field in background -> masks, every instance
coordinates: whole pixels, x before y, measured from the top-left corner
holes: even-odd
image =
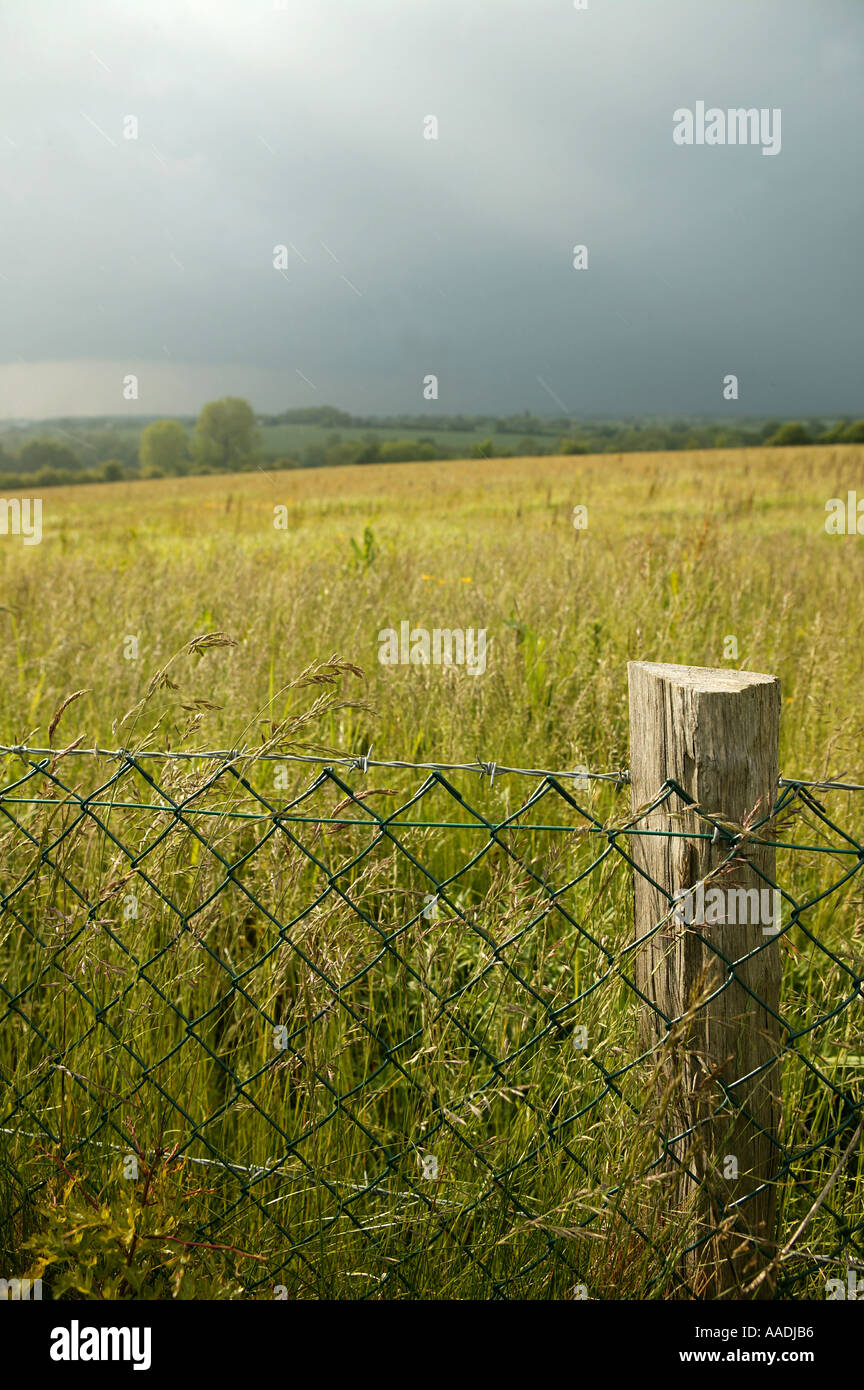
[[[433,419],[426,430],[416,427],[327,426],[307,424],[287,423],[260,426],[258,431],[262,449],[270,456],[285,454],[299,457],[309,445],[325,445],[335,434],[343,441],[359,441],[371,433],[377,435],[383,443],[422,438],[434,439],[446,450],[454,452],[460,448],[470,449],[491,437],[496,447],[514,452],[518,437],[478,427],[472,430],[437,430]]]
[[[0,537],[0,731],[6,741],[39,743],[62,697],[87,687],[60,725],[57,737],[111,744],[113,725],[145,695],[151,678],[192,636],[221,629],[239,644],[180,659],[171,672],[179,691],[160,688],[121,736],[128,747],[144,737],[211,747],[256,743],[282,710],[275,692],[313,659],[337,653],[367,672],[348,692],[371,708],[329,719],[316,732],[329,745],[361,753],[374,741],[378,756],[463,761],[479,756],[518,766],[625,765],[625,664],[628,658],[740,667],[779,675],[785,702],[782,763],[798,773],[862,773],[861,634],[852,599],[861,589],[863,552],[858,538],[825,534],[825,502],[859,486],[864,449],[838,448],[431,463],[151,481],[46,491],[41,546],[25,547],[17,536]],[[378,631],[407,619],[416,627],[486,628],[489,644],[487,674],[378,665]],[[588,530],[573,529],[572,509],[588,506]],[[287,507],[287,530],[274,529],[274,507]],[[738,659],[724,657],[726,637],[737,639]],[[128,636],[138,637],[138,658],[126,659]],[[198,698],[218,708],[183,709]]]
[[[258,441],[265,456],[291,455],[299,457],[309,445],[324,445],[336,435],[343,441],[359,441],[373,432],[384,443],[421,437],[436,439],[446,450],[469,449],[491,437],[497,447],[514,451],[519,436],[480,427],[468,430],[443,430],[437,427],[433,417],[426,428],[405,425],[355,426],[287,422],[257,426]],[[0,423],[0,442],[5,442],[10,451],[15,451],[31,438],[50,439],[82,449],[84,464],[95,467],[106,453],[105,448],[99,449],[100,430],[94,424],[71,421],[60,425],[47,420],[24,426]],[[111,419],[105,422],[102,432],[107,436],[125,440],[137,446],[143,427],[140,420]],[[194,420],[181,420],[191,443],[194,433]]]
[[[61,701],[86,689],[60,716],[52,743],[117,748],[323,748],[392,759],[495,762],[522,768],[627,767],[626,660],[639,659],[763,670],[782,679],[782,774],[864,781],[861,623],[854,604],[864,576],[860,539],[825,534],[825,502],[860,487],[862,447],[823,449],[459,462],[194,478],[52,490],[45,495],[42,545],[0,536],[0,742],[44,747]],[[356,888],[367,919],[333,898],[291,927],[291,941],[350,987],[359,1018],[347,1019],[293,951],[271,950],[271,926],[224,888],[187,933],[148,889],[139,918],[124,924],[118,881],[129,865],[88,828],[64,841],[63,867],[111,929],[91,937],[84,910],[56,872],[43,869],[0,921],[0,979],[26,995],[27,1028],[10,1009],[0,1030],[0,1069],[27,1101],[14,1113],[69,1139],[98,1125],[102,1101],[149,1155],[182,1139],[182,1126],[152,1080],[199,1120],[208,1145],[187,1152],[254,1166],[272,1162],[274,1138],[261,1113],[312,1132],[286,1191],[276,1178],[254,1179],[261,1207],[239,1199],[236,1175],[166,1159],[143,1188],[125,1183],[108,1148],[73,1152],[58,1169],[50,1144],[20,1137],[0,1145],[0,1209],[17,1211],[5,1263],[22,1250],[55,1290],[101,1296],[271,1296],[274,1269],[293,1297],[570,1297],[578,1276],[596,1298],[667,1297],[676,1291],[670,1271],[631,1233],[634,1215],[663,1243],[675,1238],[635,1172],[651,1141],[627,1108],[643,1099],[649,1078],[629,1072],[623,1098],[594,1089],[569,1070],[562,1044],[544,1035],[502,1086],[461,1030],[484,1037],[493,1059],[517,1056],[524,1037],[605,970],[603,955],[556,917],[534,923],[543,896],[497,851],[458,881],[458,907],[513,944],[514,978],[492,973],[486,943],[445,912],[436,936],[421,915],[427,882],[415,868],[381,851],[363,861]],[[808,923],[835,954],[830,961],[796,928],[785,959],[785,1003],[816,1063],[860,1105],[860,1030],[853,1003],[825,1025],[862,961],[861,893],[855,885],[816,907]],[[378,664],[378,632],[408,619],[413,626],[488,630],[487,673]],[[624,861],[601,883],[594,873],[568,891],[567,907],[611,951],[630,940],[632,897]],[[319,881],[303,858],[288,860],[275,840],[250,859],[245,881],[287,921],[306,911]],[[148,867],[164,893],[190,911],[219,888],[221,868],[174,829]],[[804,1066],[787,1068],[783,1141],[800,1150],[843,1120]],[[633,998],[612,979],[584,1005],[604,1066],[635,1056]],[[264,1071],[240,1101],[213,1058],[246,1077],[273,1059],[263,1026],[287,1004],[315,1022],[295,1072]],[[519,843],[521,861],[568,879],[589,853],[588,842],[531,830]],[[417,1198],[417,1159],[442,1104],[452,1125],[441,1153],[440,1212]],[[493,820],[518,805],[519,780],[461,774],[458,787]],[[840,1153],[819,1146],[783,1211],[786,1233],[804,1216]],[[135,806],[149,791],[136,775],[110,825],[135,851],[155,836],[155,826]],[[418,828],[410,843],[442,880],[465,862],[461,841]],[[3,893],[29,873],[39,856],[5,821],[0,830]],[[232,791],[207,830],[229,860],[253,845],[252,831],[222,818],[247,802]],[[802,900],[838,876],[830,856],[789,856],[788,874]],[[129,954],[155,960],[147,973],[211,1049],[190,1051],[184,1022],[128,977]],[[315,852],[333,863],[363,848],[365,831],[315,831]],[[420,1029],[423,1037],[408,1060],[415,1090],[381,1066],[381,1050]],[[335,654],[364,670],[316,687],[291,684],[304,669]],[[386,1184],[370,1186],[381,1156],[332,1105],[333,1085],[387,1150]],[[407,773],[349,774],[379,812],[387,790],[417,787]],[[73,814],[55,804],[22,812],[39,845]],[[831,792],[830,811],[862,842],[861,797]],[[627,792],[606,784],[589,797],[600,820],[626,815]],[[45,1037],[89,1083],[86,1096],[59,1070],[45,1081]],[[91,790],[115,769],[67,758],[62,773]],[[851,1220],[862,1220],[862,1165],[839,1189]],[[575,1165],[548,1138],[553,1116],[585,1113],[565,1132]],[[833,1223],[824,1210],[809,1234],[816,1252],[835,1254]],[[359,1228],[340,1219],[338,1193],[363,1188]],[[457,1023],[428,1008],[430,988],[459,995]],[[183,764],[166,773],[175,796],[187,795],[197,774]],[[609,1183],[628,1184],[624,1213],[601,1211]],[[795,1296],[824,1298],[824,1270],[817,1264]],[[306,1245],[294,1263],[268,1205]],[[341,792],[326,785],[312,814],[337,815]],[[98,1002],[118,1034],[98,1031],[81,989]],[[256,763],[250,784],[275,796],[269,765]],[[187,646],[194,637],[219,631],[237,645]],[[380,945],[391,932],[417,977]],[[20,758],[0,758],[3,784],[22,773]],[[466,816],[451,798],[436,798],[442,820]],[[39,1179],[34,1203],[18,1211],[15,1193]],[[145,1085],[124,1048],[154,1067]],[[284,800],[311,780],[295,766]],[[573,528],[573,507],[588,507],[588,529]],[[600,1223],[589,1235],[572,1229],[594,1211]],[[484,1188],[484,1163],[509,1177]],[[274,528],[274,507],[287,507],[287,530]],[[22,917],[49,946],[21,934]]]

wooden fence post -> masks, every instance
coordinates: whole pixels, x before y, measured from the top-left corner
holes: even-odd
[[[675,781],[695,805],[675,793],[636,824],[638,829],[675,833],[628,837],[635,866],[635,939],[646,943],[636,949],[635,978],[642,995],[640,1037],[657,1064],[656,1126],[667,1142],[668,1178],[660,1190],[679,1231],[700,1245],[682,1256],[678,1269],[697,1298],[747,1297],[741,1290],[774,1254],[780,1099],[780,1028],[778,1020],[781,963],[771,911],[776,899],[764,879],[775,882],[775,850],[758,839],[775,839],[770,823],[741,840],[728,867],[717,872],[734,848],[727,836],[771,814],[777,792],[780,688],[776,677],[726,670],[634,662],[629,664],[632,814],[656,800],[668,778]],[[771,1296],[773,1281],[762,1282],[757,1297]],[[717,832],[705,817],[726,823]],[[669,919],[674,894],[681,898]]]

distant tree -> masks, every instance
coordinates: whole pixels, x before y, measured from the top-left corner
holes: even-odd
[[[484,440],[474,445],[471,450],[470,457],[475,458],[491,458],[496,456],[496,447],[495,442],[491,437]]]
[[[811,443],[811,438],[805,426],[799,422],[791,422],[784,425],[765,441],[768,446],[777,447],[786,447],[804,445]]]
[[[250,462],[256,445],[255,415],[249,403],[241,398],[227,397],[204,405],[197,421],[193,451],[199,466],[216,471],[228,471],[241,468]]]
[[[101,469],[101,475],[103,480],[107,482],[122,480],[125,474],[125,469],[122,461],[115,459],[109,459],[104,462]]]
[[[380,446],[380,461],[385,462],[401,462],[415,460],[418,456],[418,451],[420,447],[416,441],[406,439],[402,440],[390,440],[383,442]]]
[[[304,424],[333,425],[351,426],[352,420],[351,415],[332,406],[323,405],[314,407],[307,407],[291,409],[270,418],[272,422]]]
[[[584,455],[589,452],[588,445],[571,438],[563,438],[560,440],[558,452],[563,455]]]
[[[148,477],[182,474],[188,471],[189,463],[187,434],[183,426],[175,419],[164,419],[146,426],[141,435],[139,445],[139,461],[142,475]]]
[[[326,466],[332,467],[349,466],[358,463],[364,447],[359,440],[330,443],[325,449],[325,460]]]
[[[23,446],[17,458],[17,465],[20,470],[28,473],[33,472],[67,473],[78,471],[81,466],[80,461],[71,449],[52,440],[35,439]]]
[[[820,436],[819,442],[825,444],[844,442],[845,434],[851,423],[847,417],[837,421]]]
[[[844,429],[842,437],[844,442],[853,443],[864,443],[864,420],[858,420]]]
[[[361,438],[361,449],[357,456],[357,463],[368,463],[377,462],[380,458],[380,440],[377,434],[370,432],[365,432]]]
[[[83,430],[80,435],[79,447],[82,451],[82,457],[88,460],[91,467],[97,459],[109,459],[116,460],[123,464],[124,469],[137,471],[139,467],[139,443],[140,435],[131,431],[123,432],[107,427],[99,430],[93,429]]]
[[[761,440],[767,442],[769,438],[780,430],[782,422],[777,420],[770,420],[765,423],[759,431]]]

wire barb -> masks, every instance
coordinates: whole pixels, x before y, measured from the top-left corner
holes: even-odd
[[[350,765],[352,770],[357,770],[364,774],[368,773],[370,756],[374,745],[370,745],[366,753],[362,755],[353,758]]]

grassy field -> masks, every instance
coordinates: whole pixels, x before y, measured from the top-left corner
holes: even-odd
[[[318,775],[295,765],[275,784],[272,764],[245,758],[245,786],[225,777],[207,789],[204,764],[149,764],[175,801],[201,790],[199,831],[221,858],[169,815],[141,811],[156,794],[137,770],[105,791],[102,818],[136,864],[41,773],[16,792],[47,804],[5,807],[0,833],[0,1073],[8,1087],[0,1124],[0,1266],[43,1275],[57,1294],[106,1297],[271,1297],[278,1284],[292,1297],[569,1297],[583,1283],[591,1298],[683,1296],[673,1267],[684,1229],[655,1200],[645,1165],[650,1067],[628,1069],[616,1089],[603,1076],[637,1052],[631,990],[609,963],[630,938],[632,890],[623,860],[568,887],[564,913],[545,914],[543,882],[571,881],[596,849],[564,832],[525,829],[469,867],[473,831],[414,828],[402,837],[415,862],[375,838],[355,801],[344,829],[315,822],[344,813],[345,792],[326,778],[308,801],[310,823],[295,843],[267,833],[259,796],[285,806]],[[628,766],[626,661],[640,659],[773,672],[783,683],[782,774],[864,781],[860,538],[825,534],[825,502],[860,487],[864,447],[450,462],[179,479],[48,490],[40,546],[0,535],[0,742],[44,748],[60,705],[53,747],[344,752],[393,759],[612,770]],[[784,1233],[807,1212],[839,1155],[837,1096],[815,1083],[804,1053],[848,1100],[861,1105],[860,1006],[847,997],[864,958],[861,890],[856,881],[809,912],[807,927],[832,949],[827,958],[797,926],[784,940],[784,1006],[800,1034],[784,1078],[784,1145],[807,1156],[780,1198]],[[487,672],[379,664],[379,631],[411,626],[487,630]],[[826,1205],[807,1234],[813,1263],[795,1266],[795,1297],[824,1298],[824,1259],[840,1261],[836,1217]],[[453,785],[491,820],[513,813],[536,784],[455,773]],[[390,771],[344,777],[379,812],[420,787],[420,774]],[[799,902],[840,876],[829,855],[782,861]],[[65,786],[93,793],[117,765],[69,756],[59,763]],[[415,819],[470,824],[468,810],[436,785]],[[598,1042],[589,1074],[575,1070],[565,1034],[578,1017]],[[600,821],[626,817],[627,792],[606,784],[584,798]],[[861,796],[830,792],[829,812],[862,842]],[[851,1225],[864,1217],[860,1163],[836,1192]],[[428,881],[418,863],[454,885],[434,922],[422,915]],[[6,789],[27,769],[14,753],[0,757]],[[290,1051],[273,1060],[272,1027],[286,1020]],[[122,1155],[139,1146],[139,1181],[123,1178]],[[434,1151],[441,1180],[423,1182],[420,1162]],[[556,798],[529,815],[567,822]],[[489,938],[508,942],[503,979]],[[137,882],[138,913],[124,918],[125,896]],[[240,887],[224,870],[247,854]],[[588,529],[573,528],[573,507],[588,507]]]
[[[626,761],[625,662],[639,658],[722,666],[725,636],[737,637],[741,668],[773,672],[782,679],[785,709],[782,764],[816,776],[829,770],[861,772],[863,713],[858,695],[863,650],[848,602],[859,586],[863,552],[857,538],[825,535],[825,501],[855,488],[864,454],[858,446],[832,449],[419,464],[221,478],[208,477],[51,490],[44,499],[44,540],[37,548],[4,536],[0,551],[4,636],[0,683],[0,724],[7,740],[32,742],[44,733],[61,697],[89,687],[61,727],[64,733],[110,743],[113,724],[142,697],[154,672],[196,634],[222,629],[239,643],[174,668],[186,702],[203,697],[221,708],[200,712],[196,746],[229,746],[252,739],[274,691],[313,659],[337,653],[365,669],[367,679],[351,689],[371,710],[328,721],[321,735],[353,753],[373,739],[381,757],[473,759],[476,753],[518,766],[615,766]],[[491,644],[484,678],[378,665],[378,631],[405,618],[425,627],[485,627]],[[137,737],[159,724],[155,740],[185,736],[179,699],[162,690],[138,720]],[[588,531],[572,528],[572,507],[589,506]],[[355,555],[368,527],[373,539],[371,563]],[[288,507],[288,530],[274,529],[274,506]],[[124,658],[124,638],[139,637],[138,660]]]

